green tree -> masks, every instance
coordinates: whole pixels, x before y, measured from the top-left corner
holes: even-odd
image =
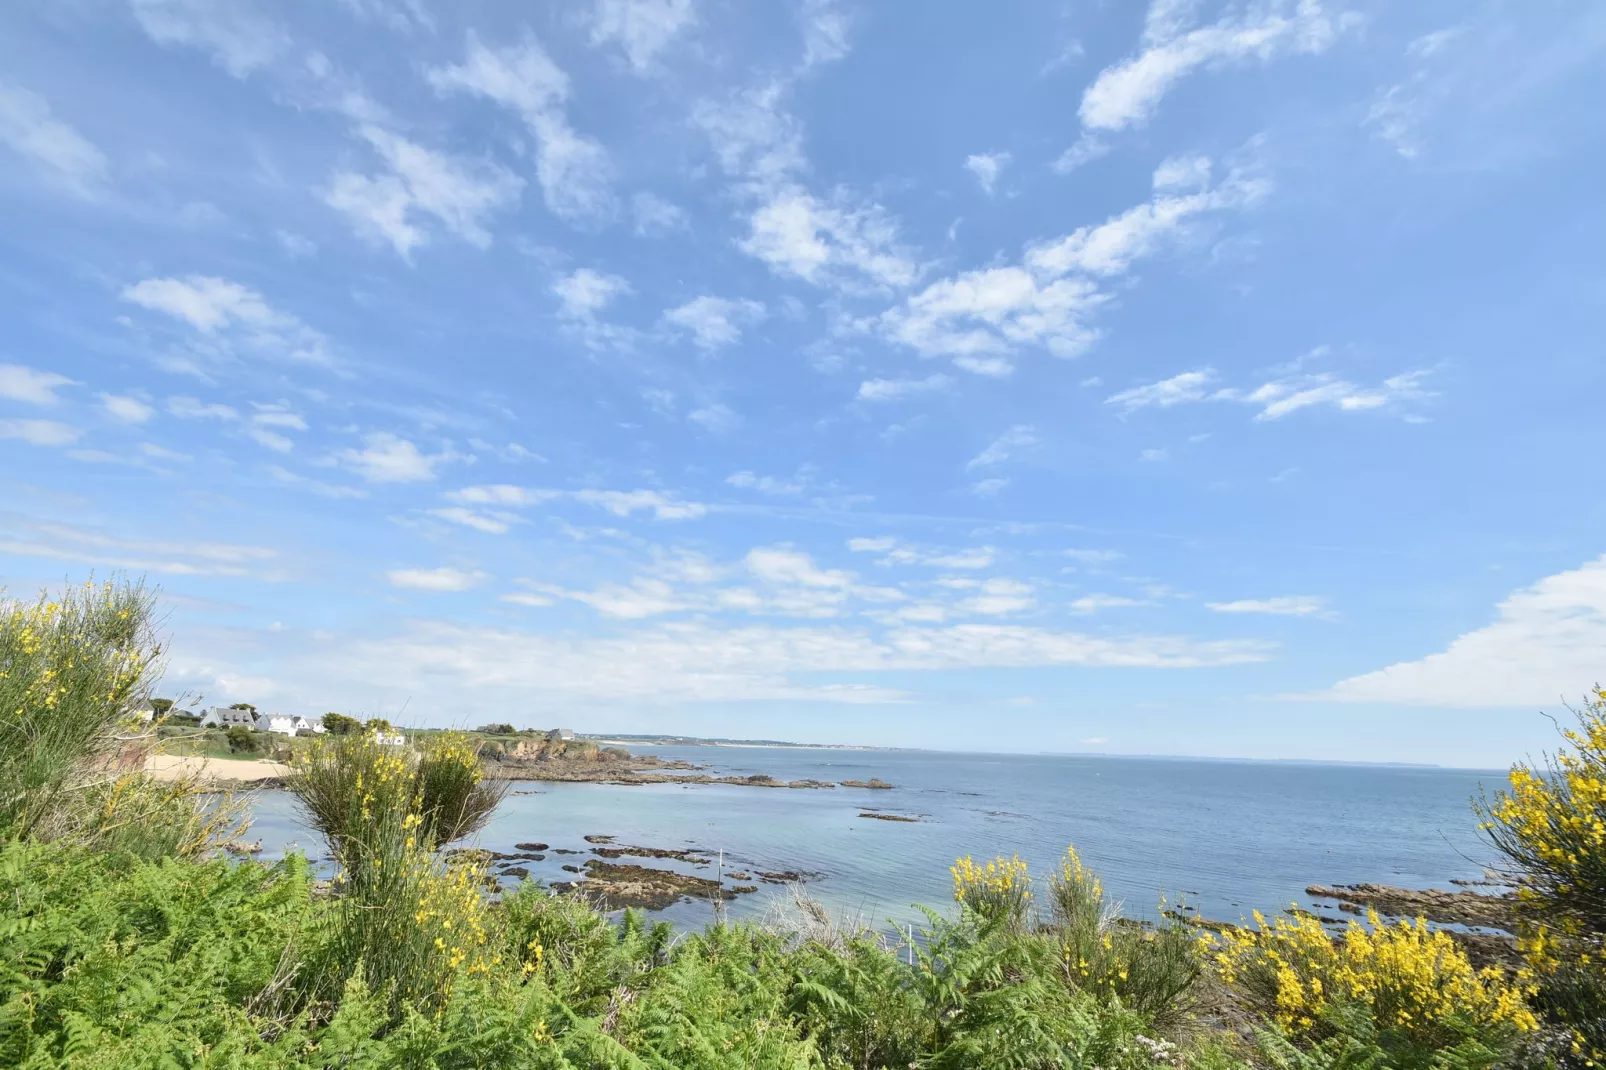
[[[258,712],[256,707],[252,704],[241,702],[230,704],[229,709],[244,710],[251,712],[255,716]]]
[[[357,719],[334,712],[330,712],[325,714],[322,720],[324,727],[329,734],[336,736],[345,736],[361,731],[362,723]]]
[[[225,736],[231,753],[254,753],[257,749],[258,743],[255,732],[242,725],[231,726]]]
[[[165,717],[172,709],[175,704],[174,700],[166,698],[153,698],[150,703],[155,716],[160,717]]]
[[[391,723],[387,719],[375,717],[366,721],[364,726],[368,731],[387,734],[394,732],[394,728]]]

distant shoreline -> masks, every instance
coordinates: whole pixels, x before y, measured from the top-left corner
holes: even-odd
[[[651,746],[699,746],[750,749],[851,751],[862,752],[924,752],[924,748],[828,744],[808,744],[772,741],[738,741],[682,738],[674,737],[618,737],[584,736],[584,740],[606,746],[636,747]]]

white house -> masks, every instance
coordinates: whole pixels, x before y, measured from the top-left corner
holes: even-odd
[[[265,716],[259,723],[260,730],[292,736],[300,734],[319,734],[325,731],[321,719],[310,719],[304,716],[279,713],[273,713]]]
[[[257,715],[250,710],[216,707],[212,707],[202,717],[200,721],[201,727],[213,727],[227,729],[236,726],[242,726],[254,730],[259,727]]]
[[[404,735],[398,731],[387,732],[379,731],[374,734],[374,738],[376,742],[382,745],[397,746],[403,746],[406,742]]]

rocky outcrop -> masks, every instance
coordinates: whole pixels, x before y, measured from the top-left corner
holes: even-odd
[[[1510,930],[1514,921],[1515,897],[1510,895],[1489,895],[1470,891],[1414,890],[1369,883],[1336,886],[1310,885],[1305,892],[1313,898],[1337,900],[1341,909],[1355,914],[1368,907],[1390,917],[1422,917],[1434,922]]]
[[[553,885],[554,889],[583,897],[607,909],[633,907],[650,910],[663,909],[686,897],[712,900],[727,895],[743,894],[757,890],[754,886],[743,885],[725,887],[719,881],[658,868],[590,859],[585,866],[586,881]]]

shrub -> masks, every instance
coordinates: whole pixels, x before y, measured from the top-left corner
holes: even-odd
[[[1127,921],[1105,899],[1100,879],[1083,864],[1074,847],[1068,847],[1060,867],[1051,880],[1049,895],[1061,968],[1068,984],[1106,998],[1112,997],[1146,1017],[1151,1026],[1168,1033],[1180,1027],[1193,1006],[1192,992],[1203,971],[1200,961],[1198,935],[1187,925],[1163,922],[1152,928]]]
[[[258,742],[255,731],[242,725],[233,725],[228,730],[225,737],[231,753],[255,753],[258,748]]]
[[[75,795],[120,759],[138,757],[137,711],[143,707],[161,650],[152,629],[153,596],[140,584],[115,583],[68,588],[55,600],[42,594],[35,602],[0,601],[0,834],[22,836],[49,831],[50,823],[72,809]]]
[[[1578,727],[1562,734],[1568,745],[1537,769],[1521,763],[1510,770],[1509,789],[1477,804],[1487,835],[1516,872],[1520,948],[1526,957],[1527,975],[1537,984],[1536,1005],[1568,1031],[1569,1039],[1562,1058],[1584,1065],[1606,1064],[1606,691],[1598,688],[1577,712]]]
[[[434,738],[418,751],[379,744],[373,733],[317,741],[296,757],[285,786],[296,794],[312,825],[324,834],[342,865],[355,869],[389,837],[399,842],[412,836],[425,849],[434,849],[464,837],[482,827],[500,800],[505,785],[485,782],[477,753],[464,737],[448,733]],[[417,819],[406,835],[397,835],[397,825],[410,816]]]
[[[966,909],[989,921],[1002,921],[1015,928],[1025,927],[1032,900],[1031,881],[1027,865],[1017,855],[1007,860],[1000,856],[982,866],[976,864],[970,856],[960,857],[950,869],[954,886],[954,898]]]
[[[354,718],[330,711],[323,716],[322,723],[327,733],[333,736],[344,736],[360,732],[363,726],[361,722]]]
[[[1427,1065],[1436,1053],[1473,1041],[1495,1053],[1510,1048],[1519,1033],[1536,1029],[1538,1023],[1524,1001],[1525,990],[1494,968],[1477,971],[1447,932],[1430,929],[1423,919],[1386,924],[1372,911],[1368,927],[1352,921],[1343,936],[1335,941],[1312,915],[1267,921],[1257,911],[1255,927],[1224,932],[1217,957],[1222,978],[1241,992],[1249,1005],[1295,1041],[1320,1042],[1342,1032],[1359,1008],[1380,1047],[1391,1052],[1395,1065]]]

